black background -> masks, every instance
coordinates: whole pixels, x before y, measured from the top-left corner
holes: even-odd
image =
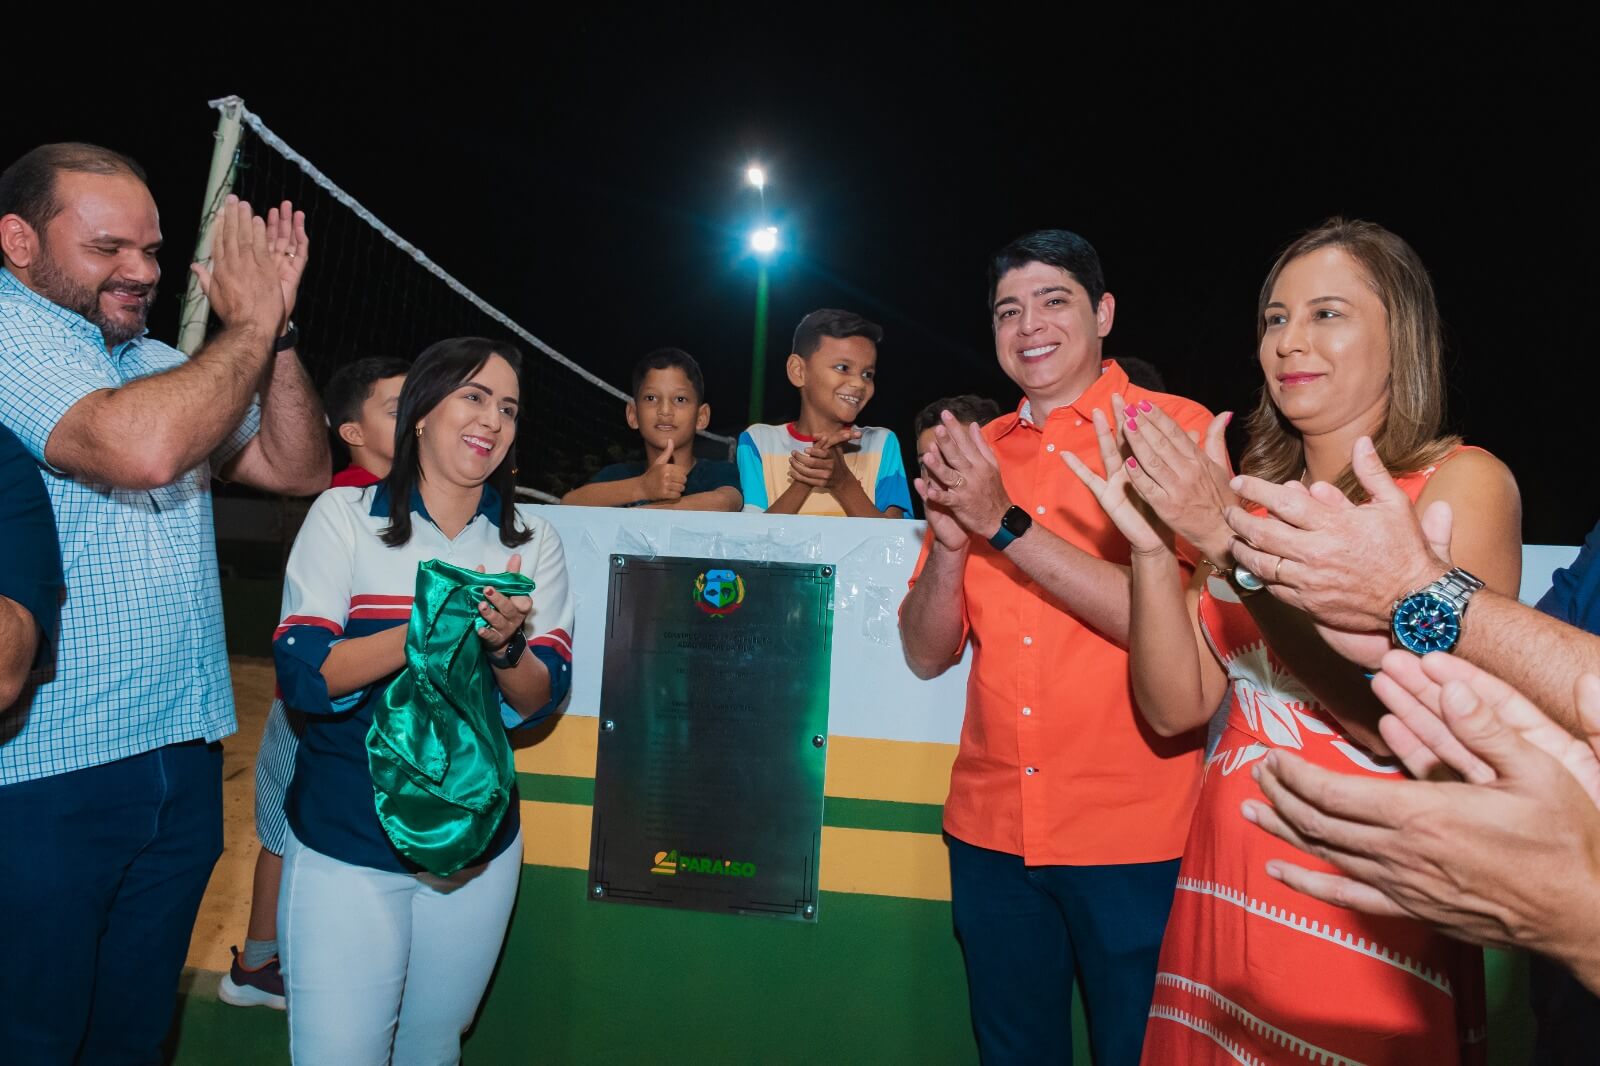
[[[749,6],[591,15],[520,9],[515,20],[398,10],[341,28],[270,14],[249,27],[99,23],[89,40],[13,33],[0,154],[6,162],[40,141],[84,138],[130,152],[148,168],[168,241],[154,333],[171,339],[203,192],[216,116],[206,99],[236,92],[272,128],[407,238],[550,344],[619,386],[646,349],[673,343],[694,353],[706,369],[715,430],[737,433],[747,410],[755,267],[743,246],[757,209],[742,167],[759,157],[772,173],[766,202],[785,244],[774,263],[766,418],[795,414],[779,360],[797,318],[818,305],[855,308],[885,325],[878,391],[865,419],[909,439],[913,413],[939,395],[975,390],[1012,405],[1018,394],[995,365],[983,295],[987,254],[1026,229],[1066,225],[1097,244],[1118,303],[1108,354],[1143,356],[1163,369],[1169,388],[1218,409],[1249,410],[1258,386],[1253,321],[1256,290],[1279,247],[1332,213],[1375,219],[1412,241],[1433,273],[1449,331],[1450,426],[1507,460],[1523,487],[1527,541],[1578,543],[1600,511],[1591,482],[1592,234],[1593,63],[1574,18],[1525,9],[1498,15],[1315,8],[1289,22],[1279,8],[1105,17],[1060,5],[960,11],[819,9],[778,21]]]

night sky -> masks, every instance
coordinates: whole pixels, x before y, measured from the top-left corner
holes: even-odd
[[[948,14],[818,14],[786,24],[759,24],[749,7],[700,14],[540,15],[519,32],[490,21],[454,28],[396,13],[379,36],[289,29],[290,47],[271,47],[272,32],[221,45],[187,75],[163,53],[114,70],[13,79],[0,144],[6,162],[40,141],[85,138],[129,152],[148,168],[168,243],[154,332],[172,339],[216,124],[206,99],[237,92],[264,121],[402,234],[534,333],[618,386],[645,351],[670,343],[694,353],[706,370],[715,431],[738,433],[746,412],[756,269],[743,247],[757,207],[741,171],[755,157],[769,167],[768,210],[785,239],[774,265],[765,415],[773,421],[796,413],[780,362],[797,319],[815,306],[848,306],[884,324],[877,395],[863,419],[909,437],[912,415],[934,397],[973,390],[1012,405],[1019,394],[996,368],[984,299],[987,255],[1017,234],[1049,225],[1077,229],[1099,248],[1118,310],[1108,354],[1140,356],[1160,366],[1172,390],[1219,409],[1249,410],[1259,385],[1254,330],[1255,293],[1277,250],[1332,213],[1371,218],[1409,239],[1432,270],[1449,333],[1450,426],[1508,461],[1523,487],[1525,540],[1577,544],[1600,513],[1591,466],[1593,113],[1578,106],[1596,87],[1578,26],[1539,20],[1375,16],[1325,8],[1291,25],[1268,13],[1100,20],[1062,6]]]

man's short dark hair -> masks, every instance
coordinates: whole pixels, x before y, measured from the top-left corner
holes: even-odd
[[[63,208],[55,194],[57,174],[63,171],[104,175],[128,174],[147,184],[146,172],[136,161],[113,150],[82,142],[64,142],[39,146],[25,154],[0,173],[0,216],[16,214],[37,231],[41,231]]]
[[[940,424],[942,411],[949,410],[962,424],[976,422],[982,426],[1000,415],[999,404],[992,399],[971,394],[963,394],[937,400],[923,408],[916,416],[914,423],[913,442],[926,430]]]
[[[1115,361],[1123,370],[1131,384],[1156,392],[1167,392],[1164,379],[1159,369],[1148,361],[1135,357],[1116,356]]]
[[[884,332],[879,325],[855,313],[843,310],[826,308],[813,311],[802,319],[794,334],[791,352],[807,359],[819,349],[824,338],[842,339],[852,337],[863,337],[871,341],[875,347],[881,344]]]
[[[631,394],[636,402],[646,377],[651,370],[680,369],[688,380],[694,392],[697,404],[705,403],[704,377],[697,361],[686,351],[670,346],[651,351],[638,362],[633,369],[631,383]]]
[[[1014,240],[992,256],[989,268],[988,287],[988,307],[993,310],[999,281],[1012,270],[1039,262],[1067,271],[1085,290],[1092,305],[1097,305],[1106,291],[1103,269],[1097,252],[1089,242],[1078,234],[1062,229],[1047,229],[1032,232]]]
[[[405,376],[410,368],[406,361],[391,357],[367,357],[343,366],[335,373],[324,391],[324,406],[330,426],[335,430],[344,423],[358,421],[361,416],[361,408],[370,397],[377,382],[392,377]]]

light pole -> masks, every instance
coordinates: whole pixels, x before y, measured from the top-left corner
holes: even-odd
[[[765,223],[764,191],[767,180],[765,168],[756,162],[746,168],[745,175],[747,183],[756,189],[760,197],[762,223],[749,237],[750,247],[757,259],[757,282],[755,308],[751,382],[749,404],[749,424],[761,422],[761,410],[764,391],[766,339],[768,311],[768,260],[778,247],[778,228]]]
[[[750,425],[761,421],[761,409],[764,392],[764,379],[769,286],[767,266],[768,259],[777,247],[778,232],[776,227],[768,226],[755,230],[750,237],[750,244],[757,257],[757,282],[755,308],[751,387],[749,406]]]

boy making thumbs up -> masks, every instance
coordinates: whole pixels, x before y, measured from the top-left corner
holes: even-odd
[[[710,407],[703,400],[703,377],[697,362],[687,353],[675,348],[662,348],[647,354],[633,370],[633,398],[624,409],[629,426],[640,433],[645,449],[644,460],[614,464],[601,469],[586,484],[564,495],[562,504],[589,506],[639,506],[688,510],[739,511],[743,502],[736,465],[728,460],[697,460],[692,449],[695,434],[709,423]]]

